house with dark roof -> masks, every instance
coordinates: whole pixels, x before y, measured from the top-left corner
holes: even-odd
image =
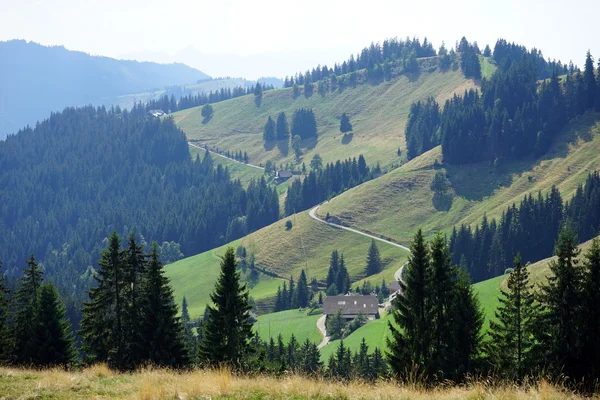
[[[401,295],[401,290],[400,283],[395,280],[391,283],[390,283],[388,287],[390,295],[389,296],[389,302],[392,302],[400,293]]]
[[[327,296],[324,301],[323,308],[324,314],[328,316],[334,315],[338,310],[342,309],[342,316],[347,319],[352,319],[360,314],[365,315],[369,320],[373,320],[379,317],[378,308],[378,301],[377,297],[371,295],[359,296],[350,296]]]
[[[289,179],[293,176],[292,172],[288,170],[279,170],[281,171],[276,171],[275,175],[275,179],[276,183],[280,183],[285,181]]]

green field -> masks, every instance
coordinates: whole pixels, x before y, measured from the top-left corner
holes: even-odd
[[[433,193],[429,187],[436,170],[434,166],[435,160],[442,162],[441,148],[437,147],[379,178],[354,188],[333,199],[318,210],[320,215],[330,214],[339,218],[346,225],[388,236],[402,243],[408,243],[417,229],[421,228],[429,235],[439,230],[449,233],[454,225],[478,223],[485,213],[489,217],[499,217],[506,208],[521,201],[525,194],[549,191],[553,185],[557,186],[565,200],[575,192],[578,184],[583,183],[590,172],[600,169],[600,114],[588,113],[574,120],[557,139],[548,153],[540,158],[513,162],[502,162],[495,166],[487,163],[442,167],[448,174],[454,196],[452,206],[448,211],[435,209],[432,201]]]
[[[383,167],[388,167],[401,161],[397,154],[397,148],[405,149],[404,128],[411,103],[433,95],[441,103],[456,93],[461,93],[466,89],[474,87],[474,82],[465,79],[460,71],[439,72],[426,69],[416,76],[401,76],[376,85],[364,84],[321,95],[317,90],[308,99],[302,94],[294,99],[291,88],[264,92],[261,103],[256,102],[255,96],[245,96],[213,104],[214,115],[208,122],[202,118],[200,108],[184,110],[173,114],[175,121],[191,140],[197,140],[204,144],[226,150],[247,152],[251,163],[258,165],[270,160],[280,163],[305,161],[307,165],[314,154],[320,154],[325,162],[331,162],[363,154],[370,166],[380,162]],[[305,140],[303,144],[303,156],[297,161],[291,148],[286,152],[285,143],[264,143],[262,138],[264,125],[269,115],[275,118],[280,111],[286,112],[289,124],[295,110],[302,107],[308,107],[314,110],[317,121],[318,140]],[[339,118],[343,112],[350,116],[354,132],[344,139],[339,131]]]
[[[215,167],[220,164],[223,168],[227,168],[233,181],[239,179],[243,186],[246,188],[252,179],[257,180],[264,176],[264,172],[258,169],[214,154],[211,154],[211,159],[212,157]],[[204,158],[205,150],[200,149],[190,146],[190,153],[194,159],[198,154],[202,160],[203,156]]]
[[[288,343],[293,333],[298,342],[302,343],[308,339],[314,343],[320,343],[323,338],[316,326],[317,319],[322,315],[320,310],[316,310],[310,316],[307,310],[291,310],[268,314],[259,317],[257,323],[254,324],[254,329],[261,339],[268,342],[271,336],[276,341],[279,334],[281,333],[284,343]]]

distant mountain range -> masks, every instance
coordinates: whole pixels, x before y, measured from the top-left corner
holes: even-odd
[[[93,56],[83,52],[68,50],[61,46],[48,47],[32,42],[21,40],[13,40],[0,43],[0,138],[15,132],[26,125],[34,125],[36,121],[44,119],[53,111],[61,111],[64,107],[90,104],[97,105],[118,103],[117,96],[159,90],[169,86],[195,83],[201,80],[211,79],[209,75],[181,63],[167,64],[121,60],[99,56]]]

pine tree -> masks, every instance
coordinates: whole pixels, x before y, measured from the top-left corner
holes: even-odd
[[[586,59],[583,78],[585,86],[585,108],[592,108],[595,106],[595,102],[597,86],[596,79],[594,71],[594,61],[589,50],[588,50],[586,55]]]
[[[284,112],[280,112],[278,115],[277,119],[276,128],[276,134],[277,140],[289,140],[289,136],[290,136],[288,124],[286,116]]]
[[[269,116],[264,128],[263,136],[263,140],[265,141],[269,141],[277,139],[276,138],[276,129],[274,120]]]
[[[110,237],[108,247],[104,250],[98,263],[100,268],[94,277],[98,285],[88,292],[90,302],[84,302],[80,327],[80,333],[84,341],[84,349],[90,361],[95,362],[108,362],[111,367],[120,368],[126,368],[125,361],[125,341],[123,329],[123,322],[125,311],[125,306],[123,297],[125,253],[121,248],[120,238],[117,233],[113,232]]]
[[[421,230],[418,230],[411,244],[411,253],[405,275],[405,284],[399,281],[404,296],[397,296],[393,303],[396,309],[393,314],[394,324],[387,322],[392,336],[385,339],[389,350],[387,356],[390,366],[395,374],[401,376],[406,373],[417,372],[422,372],[429,357],[431,332],[430,327],[431,314],[427,303],[429,284],[429,253]],[[411,368],[417,370],[411,372]]]
[[[587,374],[591,382],[600,378],[600,344],[598,340],[600,337],[600,310],[598,306],[600,303],[600,239],[596,238],[593,241],[591,246],[585,254],[583,286],[581,314],[582,328],[582,353],[587,363]]]
[[[214,112],[213,107],[209,104],[205,104],[207,105],[204,105],[201,111],[201,116],[205,119],[207,119],[213,116]]]
[[[595,106],[595,110],[596,112],[600,112],[600,60],[599,58],[596,76],[596,89]]]
[[[372,358],[371,365],[372,375],[375,377],[384,377],[387,373],[387,365],[385,360],[379,348],[375,348]]]
[[[467,272],[463,269],[458,272],[458,277],[454,285],[450,309],[451,321],[450,336],[452,339],[450,343],[450,370],[454,375],[454,380],[461,381],[465,375],[473,372],[475,361],[479,353],[482,339],[481,329],[484,321],[484,315],[480,307],[479,299],[473,289]]]
[[[352,125],[349,118],[346,113],[343,113],[341,117],[340,124],[340,132],[345,134],[346,133],[352,131]]]
[[[560,233],[555,250],[557,261],[550,262],[549,267],[552,275],[548,277],[548,283],[540,287],[539,301],[545,309],[543,313],[539,324],[538,339],[546,354],[550,367],[563,368],[559,371],[572,378],[578,378],[581,374],[579,359],[579,333],[577,327],[577,309],[582,301],[581,287],[582,273],[578,258],[580,251],[577,247],[578,241],[571,227],[567,225]]]
[[[339,268],[339,256],[337,250],[333,250],[331,254],[330,259],[330,265],[328,270],[327,281],[327,287],[328,289],[331,285],[336,283],[336,278]]]
[[[253,335],[249,312],[251,308],[248,302],[249,295],[245,285],[240,285],[240,274],[236,270],[236,263],[234,251],[230,246],[226,252],[221,265],[221,272],[211,297],[214,306],[208,306],[208,317],[204,329],[204,337],[199,347],[200,357],[203,362],[214,366],[224,363],[239,366],[243,357],[249,350],[249,342]]]
[[[300,350],[301,359],[299,361],[300,368],[302,372],[306,374],[311,375],[315,374],[321,370],[322,364],[320,360],[320,353],[317,346],[313,343],[307,338],[303,344]]]
[[[10,330],[8,326],[9,310],[10,303],[9,299],[10,291],[6,284],[6,278],[1,269],[2,267],[2,262],[0,262],[0,365],[10,360],[11,343],[10,336]]]
[[[71,365],[76,362],[77,355],[70,323],[65,316],[66,312],[65,307],[55,287],[51,284],[44,284],[39,289],[35,313],[35,322],[32,339],[29,343],[31,359],[29,361],[34,365],[44,367],[62,366],[66,367]]]
[[[290,276],[290,281],[288,294],[287,309],[297,308],[297,304],[295,303],[296,299],[296,288],[293,276]]]
[[[533,351],[535,342],[534,337],[534,327],[538,310],[534,303],[533,286],[529,282],[529,274],[527,268],[522,266],[520,254],[514,260],[514,268],[508,278],[507,291],[501,289],[500,306],[495,314],[496,320],[490,321],[490,329],[488,333],[490,340],[487,347],[487,352],[492,363],[499,372],[507,377],[520,380],[524,377],[526,371],[530,370],[534,363]]]
[[[343,253],[340,257],[339,266],[336,277],[336,285],[338,289],[339,293],[346,294],[350,289],[350,279],[349,274],[346,267],[345,268],[345,263]]]
[[[374,239],[373,239],[369,248],[366,262],[366,266],[365,270],[367,277],[381,272],[382,268],[382,264],[380,254],[377,246]]]
[[[297,285],[295,293],[295,304],[300,308],[307,308],[309,300],[309,296],[308,285],[306,275],[304,269],[302,269]]]
[[[140,314],[140,310],[142,291],[142,283],[146,270],[146,257],[141,246],[136,241],[135,234],[132,233],[129,238],[128,247],[126,251],[123,275],[124,281],[122,286],[123,290],[124,313],[123,324],[125,351],[123,362],[131,368],[135,367],[141,363],[143,355],[143,345]]]
[[[183,334],[184,342],[188,355],[193,359],[197,353],[196,338],[193,332],[186,297],[184,296],[182,301],[181,316],[181,322],[183,330]]]
[[[35,328],[35,311],[38,294],[43,278],[43,272],[40,270],[33,253],[27,262],[28,266],[24,271],[23,276],[20,281],[19,287],[14,295],[14,309],[13,326],[11,330],[12,335],[13,351],[12,359],[19,363],[30,363],[34,355],[30,353],[31,348],[30,343],[33,337]]]
[[[430,295],[432,322],[433,327],[432,332],[432,348],[431,361],[428,368],[430,375],[448,370],[446,363],[448,357],[449,345],[450,318],[449,311],[449,300],[452,296],[453,281],[455,280],[456,271],[452,266],[447,242],[439,231],[431,244],[431,278],[429,290]]]

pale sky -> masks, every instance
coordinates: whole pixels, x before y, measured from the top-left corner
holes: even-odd
[[[358,1],[305,0],[301,1],[175,0],[156,1],[152,0],[42,0],[0,0],[0,40],[25,39],[47,45],[63,45],[69,49],[118,58],[134,58],[141,61],[184,62],[213,76],[241,76],[252,79],[272,75],[280,77],[321,64],[331,64],[341,61],[370,43],[392,37],[427,36],[437,49],[443,40],[450,46],[465,35],[469,41],[477,41],[482,50],[487,43],[492,47],[498,37],[543,50],[544,56],[582,65],[588,47],[596,57],[600,57],[600,0],[555,1],[551,0],[437,1],[362,0]]]

